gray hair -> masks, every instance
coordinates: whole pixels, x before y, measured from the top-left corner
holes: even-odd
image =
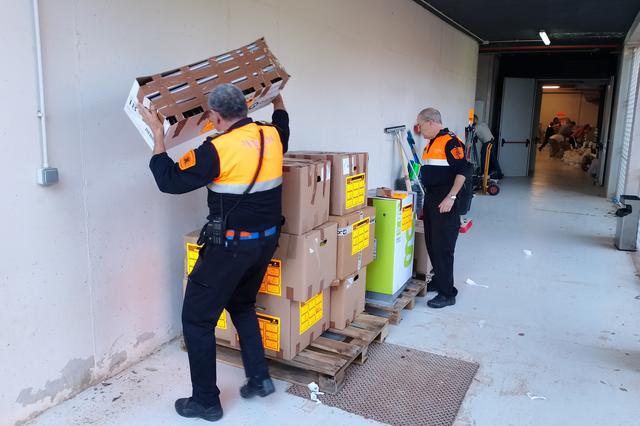
[[[233,84],[226,83],[218,86],[212,91],[209,93],[208,102],[209,108],[220,114],[221,117],[226,120],[246,118],[248,110],[245,98],[241,90]]]
[[[437,123],[442,124],[442,121],[441,114],[437,109],[429,107],[430,108],[423,109],[419,114],[419,119],[426,122],[429,121]]]

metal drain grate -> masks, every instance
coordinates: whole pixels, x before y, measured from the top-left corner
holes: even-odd
[[[412,425],[449,426],[453,424],[466,393],[478,369],[478,364],[441,356],[391,344],[372,344],[369,348],[369,358],[365,365],[353,365],[347,370],[344,388],[336,395],[324,395],[319,397],[324,404],[377,421],[393,425]],[[292,385],[287,392],[303,398],[309,398],[309,391],[305,386]]]

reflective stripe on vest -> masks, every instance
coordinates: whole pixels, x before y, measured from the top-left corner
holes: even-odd
[[[228,184],[212,183],[207,186],[210,190],[218,193],[237,194],[243,194],[249,184]],[[281,185],[282,183],[282,177],[263,182],[256,182],[256,183],[249,193],[253,193],[265,191],[273,189]]]
[[[427,158],[427,159],[423,161],[424,166],[425,165],[438,166],[449,166],[449,164],[447,160],[445,158],[444,160],[440,159],[431,159]]]
[[[462,143],[456,135],[452,133],[446,133],[436,137],[426,146],[423,152],[422,159],[424,165],[439,166],[449,166],[446,154],[446,145],[452,138],[457,140],[462,146]]]
[[[282,165],[283,161],[282,144],[277,129],[271,126],[261,126],[255,123],[250,123],[213,139],[211,143],[215,146],[220,162],[220,172],[218,177],[206,187],[210,190],[218,193],[237,194],[242,194],[251,183],[258,166],[260,151],[260,140],[259,129],[262,128],[264,136],[264,154],[262,166],[255,184],[250,193],[266,191],[276,188],[282,184]]]

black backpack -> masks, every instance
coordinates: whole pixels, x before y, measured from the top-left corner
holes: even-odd
[[[473,174],[474,166],[469,162],[467,162],[463,173],[465,177],[465,181],[462,187],[458,193],[454,204],[454,208],[457,214],[464,215],[468,213],[471,207],[471,203],[473,198]]]

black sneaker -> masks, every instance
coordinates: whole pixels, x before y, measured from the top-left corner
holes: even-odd
[[[190,418],[199,418],[213,422],[221,419],[223,415],[223,411],[220,403],[210,407],[206,407],[191,398],[182,398],[175,401],[175,410],[180,416]]]
[[[272,378],[261,379],[249,378],[246,384],[240,388],[240,392],[241,396],[246,399],[251,398],[255,396],[265,397],[275,392],[275,387],[271,379]]]
[[[439,294],[427,302],[427,306],[438,309],[439,308],[445,308],[443,307],[454,305],[456,302],[455,296],[453,297],[448,298]]]

